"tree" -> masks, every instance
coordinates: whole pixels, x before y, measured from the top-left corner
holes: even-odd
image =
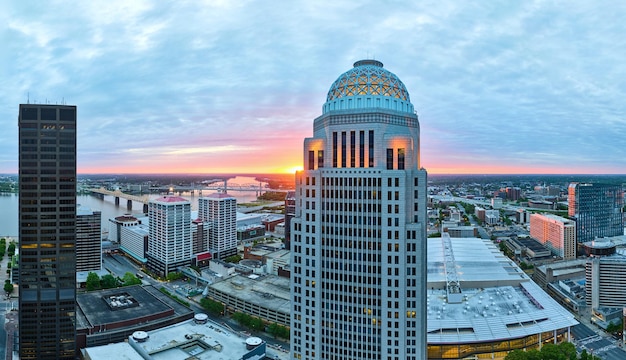
[[[239,255],[233,255],[224,259],[225,262],[232,263],[238,263],[243,258]]]
[[[224,305],[220,302],[207,298],[202,298],[200,301],[200,305],[205,309],[212,314],[216,315],[220,315],[223,314],[224,309]]]
[[[276,337],[284,338],[285,339],[289,339],[289,329],[284,326],[278,325],[277,323],[273,323],[267,327],[267,332],[272,335]]]
[[[606,331],[609,333],[615,333],[620,331],[621,329],[622,331],[622,322],[620,321],[616,323],[610,322],[606,329]]]
[[[171,272],[169,273],[168,273],[166,278],[167,278],[168,281],[173,281],[179,279],[181,279],[184,275],[181,273],[175,272]]]
[[[87,278],[86,283],[86,287],[88,291],[91,291],[100,288],[100,278],[97,274],[93,272],[89,272]]]
[[[565,342],[558,345],[550,343],[543,345],[540,351],[534,349],[528,351],[516,350],[509,352],[505,358],[505,360],[574,360],[578,358],[576,348],[572,343]],[[584,350],[580,358],[582,360],[591,360],[591,359]]]
[[[142,284],[142,281],[133,274],[130,272],[126,272],[122,279],[123,285],[123,286],[127,286],[134,285]]]
[[[15,242],[12,241],[9,245],[8,248],[7,253],[9,256],[13,256],[15,253],[15,249],[16,247]]]
[[[253,317],[247,314],[239,312],[237,312],[233,314],[232,318],[238,322],[242,325],[255,330],[263,330],[264,326],[264,325],[263,321],[259,318]]]
[[[14,289],[14,285],[8,280],[6,280],[5,282],[4,289],[5,293],[6,291],[7,297],[12,293]]]
[[[566,359],[576,359],[577,357],[577,351],[575,345],[569,342],[566,342],[559,344],[559,350],[565,355]]]
[[[506,355],[505,360],[526,360],[527,358],[527,353],[521,350],[513,350]]]
[[[119,284],[118,283],[117,279],[110,274],[106,274],[108,275],[104,275],[101,280],[101,285],[103,289],[113,288],[117,286]]]

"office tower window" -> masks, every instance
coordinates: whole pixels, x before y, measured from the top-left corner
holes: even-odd
[[[341,133],[341,167],[344,168],[346,167],[347,151],[346,137],[346,133],[345,131]]]
[[[308,154],[308,168],[309,170],[313,170],[315,167],[315,155],[314,151],[309,151]]]
[[[393,168],[393,149],[388,148],[386,151],[386,162],[387,170],[392,170]]]
[[[355,131],[351,131],[350,134],[350,167],[355,167],[356,165],[356,136]]]
[[[324,166],[324,151],[322,150],[318,150],[318,166],[319,168],[323,168]]]
[[[404,148],[400,148],[397,150],[398,164],[398,170],[404,170],[405,168],[405,150]]]
[[[359,131],[359,167],[363,168],[365,165],[365,133],[363,130]]]
[[[369,148],[369,152],[368,157],[369,155],[368,167],[374,167],[374,132],[375,131],[371,130],[369,132],[369,144],[368,142]]]
[[[338,163],[338,143],[337,132],[333,132],[332,144],[333,150],[333,156],[332,160],[333,164],[332,163],[333,168],[336,168]]]

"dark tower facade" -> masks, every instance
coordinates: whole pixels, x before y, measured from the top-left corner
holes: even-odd
[[[20,187],[19,224],[19,274],[20,278],[19,295],[19,353],[21,359],[76,359],[76,347],[75,305],[76,301],[76,129],[77,106],[28,104],[20,104],[18,122],[19,130],[19,183]]]

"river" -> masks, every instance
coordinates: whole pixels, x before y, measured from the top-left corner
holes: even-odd
[[[120,199],[120,205],[116,207],[113,196],[106,196],[102,199],[91,195],[77,195],[77,203],[83,206],[90,208],[95,211],[101,211],[102,215],[102,232],[108,232],[108,220],[117,216],[130,213],[136,215],[142,215],[143,204],[139,203],[133,203],[132,210],[127,210],[126,206],[127,202],[125,199]],[[0,196],[0,237],[8,237],[17,238],[18,232],[18,211],[19,198],[17,194],[4,194]],[[245,203],[254,201],[257,197],[257,192],[249,190],[229,190],[228,193],[236,198],[238,203]],[[228,180],[229,187],[235,184],[260,184],[254,178],[239,176]],[[180,196],[189,200],[192,205],[192,210],[197,210],[199,196],[196,191],[195,195],[188,193],[184,193]],[[203,190],[203,196],[217,192],[217,190]],[[161,196],[157,194],[153,194],[149,197],[154,198]],[[263,182],[262,187],[265,189]]]

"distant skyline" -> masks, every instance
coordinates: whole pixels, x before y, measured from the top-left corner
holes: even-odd
[[[46,2],[10,0],[0,3],[0,40],[3,46],[0,56],[0,173],[17,173],[17,120],[19,103],[64,103],[78,106],[78,173],[263,173],[290,172],[302,165],[303,138],[313,135],[313,120],[320,115],[330,85],[358,59],[375,58],[405,83],[421,124],[421,165],[432,174],[626,174],[626,23],[626,2],[612,2],[603,6],[587,1],[520,2],[386,1],[345,2],[339,1],[187,1],[165,2],[135,1]]]

